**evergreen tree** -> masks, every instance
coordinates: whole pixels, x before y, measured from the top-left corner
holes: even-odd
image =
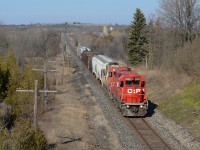
[[[140,9],[138,9],[137,7],[136,12],[133,17],[134,20],[132,22],[130,27],[130,31],[128,43],[128,53],[129,61],[130,65],[136,65],[140,64],[147,55],[148,54],[147,47],[147,43],[148,43],[146,38],[147,32],[146,24],[146,20],[143,14]]]
[[[33,90],[35,88],[35,84],[34,80],[35,80],[37,76],[37,72],[33,71],[32,68],[33,68],[31,64],[29,63],[28,62],[25,66],[24,71],[23,71],[21,79],[19,84],[19,88],[22,89]],[[17,93],[18,102],[21,104],[19,108],[19,112],[20,112],[25,115],[31,116],[31,114],[33,111],[34,96],[34,94],[32,93],[29,92],[25,93]]]
[[[20,78],[21,77],[19,69],[16,58],[12,49],[9,49],[6,57],[6,60],[3,67],[1,68],[4,70],[8,70],[9,72],[9,76],[8,91],[6,93],[5,103],[11,106],[12,108],[13,113],[16,113],[15,110],[21,105],[18,101],[17,99],[17,95],[16,90],[19,84]]]
[[[6,93],[8,89],[9,79],[9,70],[7,69],[3,70],[2,67],[3,65],[1,61],[0,64],[0,102],[3,102],[6,96]],[[1,60],[5,60],[1,57],[0,58]]]

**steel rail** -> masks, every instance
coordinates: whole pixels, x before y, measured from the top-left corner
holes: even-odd
[[[127,118],[127,120],[132,126],[137,133],[140,137],[141,141],[146,145],[147,149],[151,149],[152,150],[157,149],[168,150],[172,149],[169,146],[158,134],[147,122],[144,118]],[[152,141],[153,139],[153,143]],[[155,144],[156,142],[156,146]]]

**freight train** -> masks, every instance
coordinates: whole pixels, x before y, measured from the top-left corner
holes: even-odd
[[[128,67],[122,67],[113,59],[107,56],[103,55],[94,55],[94,53],[90,51],[83,51],[81,54],[81,58],[84,63],[89,70],[90,70],[97,80],[99,80],[102,85],[103,86],[104,86],[113,102],[117,105],[118,108],[124,116],[145,116],[147,112],[148,108],[148,101],[146,93],[146,82],[144,78],[140,75],[133,71]]]

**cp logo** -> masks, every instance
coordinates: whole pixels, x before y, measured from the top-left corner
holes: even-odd
[[[135,94],[140,92],[142,90],[138,89],[133,89],[135,90],[131,89],[128,89],[127,92],[128,93],[130,94],[133,93]]]

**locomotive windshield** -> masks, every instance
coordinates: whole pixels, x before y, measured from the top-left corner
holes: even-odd
[[[133,82],[132,79],[128,78],[125,79],[126,85],[128,87],[132,87],[133,86]]]
[[[126,78],[125,81],[127,87],[139,86],[140,82],[140,78],[134,78],[133,80],[129,78]]]
[[[134,86],[139,86],[140,82],[140,78],[134,78],[133,82]]]

